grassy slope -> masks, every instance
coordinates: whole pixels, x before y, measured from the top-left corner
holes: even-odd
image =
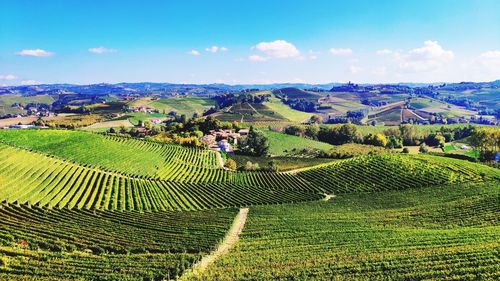
[[[253,163],[258,163],[260,168],[265,168],[269,166],[269,161],[276,161],[278,167],[278,171],[285,171],[298,169],[317,165],[331,162],[336,160],[324,158],[310,158],[288,157],[256,157],[240,155],[230,155],[227,157],[236,161],[238,166],[243,166],[249,161]]]
[[[298,152],[304,149],[330,150],[333,146],[329,144],[321,142],[303,138],[297,136],[293,136],[282,133],[266,130],[261,131],[267,136],[269,143],[270,148],[269,150],[270,154],[278,156],[283,156],[294,152],[294,150]]]
[[[20,103],[24,105],[30,103],[51,104],[55,101],[51,96],[47,95],[28,96],[14,95],[0,95],[0,115],[9,114],[18,114],[25,113],[25,110],[20,109],[11,107],[13,103]]]
[[[153,118],[160,119],[162,120],[166,118],[167,117],[163,114],[159,113],[150,113],[137,112],[133,113],[127,114],[128,120],[131,124],[136,125],[140,122],[138,121],[144,121],[142,122],[149,120]]]
[[[135,149],[125,144],[110,140],[100,135],[77,131],[53,130],[4,130],[0,132],[0,141],[4,141],[11,144],[53,155],[76,162],[98,166],[102,166],[114,170],[119,170],[125,173],[132,173],[153,175],[159,166],[166,160],[156,153]]]
[[[426,98],[415,98],[410,102],[410,106],[417,109],[432,113],[440,113],[447,117],[452,117],[471,116],[475,115],[475,112],[466,109],[462,107],[442,102],[437,100]]]
[[[184,114],[190,117],[196,112],[201,115],[204,111],[215,105],[214,101],[208,98],[192,97],[164,98],[156,100],[152,100],[151,98],[146,97],[134,101],[129,104],[131,106],[142,106],[149,107],[157,109],[161,112],[170,113],[168,112],[174,111],[180,115]]]
[[[498,280],[499,274],[497,249],[500,245],[500,208],[498,202],[500,187],[498,183],[425,188],[412,190],[343,195],[331,202],[259,207],[251,208],[248,220],[239,243],[231,252],[216,262],[199,280],[300,280],[407,279],[467,279],[472,278]]]
[[[269,101],[265,102],[264,104],[287,119],[294,122],[301,122],[306,121],[314,114],[296,110],[291,108],[287,105],[283,104],[278,98],[272,97],[271,97]]]
[[[104,132],[111,128],[119,129],[119,128],[123,126],[123,127],[128,128],[133,127],[133,124],[127,119],[125,120],[115,120],[99,122],[86,127],[83,127],[82,130],[96,132]]]

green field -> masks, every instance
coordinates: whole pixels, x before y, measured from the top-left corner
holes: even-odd
[[[275,161],[277,165],[278,171],[286,171],[304,168],[317,165],[331,162],[336,160],[325,158],[314,158],[292,157],[286,157],[282,156],[274,157],[257,157],[241,155],[230,155],[227,157],[235,160],[238,166],[244,166],[247,162],[258,163],[260,168],[265,168],[269,167],[269,161]]]
[[[23,109],[16,108],[11,106],[15,103],[19,103],[25,106],[26,104],[31,103],[46,104],[51,105],[55,100],[49,95],[24,96],[11,94],[6,95],[0,95],[0,115],[13,114],[23,114],[27,112]]]
[[[314,114],[296,110],[291,108],[287,105],[283,104],[280,100],[274,97],[270,97],[268,102],[264,102],[264,105],[268,107],[274,111],[277,112],[285,118],[291,121],[300,123],[309,120],[309,118]]]
[[[269,143],[269,152],[271,155],[280,156],[300,154],[304,149],[309,150],[330,150],[333,146],[329,144],[296,136],[294,136],[268,130],[262,130],[268,139]]]
[[[138,107],[140,106],[153,108],[157,110],[161,113],[167,114],[171,112],[175,112],[179,115],[185,114],[186,116],[190,117],[195,113],[202,115],[204,111],[205,111],[216,105],[213,99],[198,97],[180,97],[168,98],[152,99],[148,97],[144,97],[129,103],[129,106],[134,107]]]
[[[138,125],[139,121],[146,122],[144,121],[149,121],[152,119],[158,119],[162,120],[166,119],[166,115],[165,115],[161,113],[150,113],[134,112],[136,113],[131,113],[126,115],[126,117],[131,124],[134,125]]]
[[[196,280],[411,280],[498,280],[500,273],[498,250],[500,246],[500,205],[498,199],[500,195],[500,186],[497,181],[489,183],[422,188],[410,190],[342,195],[329,202],[257,207],[251,209],[250,218],[236,247],[218,261]]]
[[[430,113],[439,113],[446,117],[453,117],[472,116],[476,114],[476,112],[465,109],[465,108],[450,104],[444,102],[429,98],[415,98],[410,101],[410,107],[416,109],[424,111]]]

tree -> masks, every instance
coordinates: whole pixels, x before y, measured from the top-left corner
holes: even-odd
[[[335,145],[340,145],[348,143],[356,143],[362,140],[359,132],[358,131],[356,126],[352,124],[345,124],[339,127],[335,126],[336,127],[321,127],[318,136],[318,140],[329,143]]]
[[[323,122],[323,118],[321,116],[317,115],[312,115],[310,118],[309,123],[314,124],[321,124]]]
[[[377,133],[375,134],[370,134],[365,137],[365,144],[369,144],[371,145],[385,147],[388,143],[388,141],[385,135],[381,133]]]
[[[470,138],[471,144],[475,146],[480,152],[480,161],[490,161],[494,160],[495,155],[500,151],[500,129],[496,128],[474,128],[474,129]]]
[[[268,140],[266,136],[261,132],[255,130],[251,126],[248,135],[240,141],[240,146],[239,144],[240,151],[244,154],[254,156],[263,156],[267,155],[269,148]]]
[[[252,163],[251,161],[247,161],[244,167],[243,166],[243,170],[250,171],[257,170],[261,169],[260,168],[258,163]]]
[[[416,130],[414,126],[409,124],[403,124],[399,126],[399,127],[402,139],[403,139],[403,144],[406,145],[415,145],[416,141]]]
[[[403,143],[401,138],[400,137],[392,136],[392,135],[388,137],[388,140],[387,147],[392,149],[393,148],[399,148],[403,147]]]
[[[305,134],[305,130],[304,126],[296,125],[291,125],[287,127],[286,127],[284,131],[286,134],[298,136],[302,136]]]
[[[276,160],[272,160],[268,163],[269,165],[269,167],[270,171],[277,172],[278,170],[278,164]]]
[[[444,136],[443,136],[439,133],[432,133],[434,134],[430,134],[425,140],[425,143],[430,146],[435,146],[444,147],[444,145],[446,141]]]
[[[306,125],[305,132],[304,132],[307,137],[313,139],[317,139],[319,131],[320,131],[319,125],[315,124],[309,126],[307,126]]]
[[[229,158],[230,159],[227,159],[224,165],[224,167],[225,167],[231,170],[236,170],[237,168],[237,164],[233,159]]]

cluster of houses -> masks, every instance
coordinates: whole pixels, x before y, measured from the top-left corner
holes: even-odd
[[[238,140],[248,135],[249,131],[248,129],[240,129],[237,133],[233,130],[224,130],[212,130],[206,135],[201,138],[201,142],[206,144],[209,149],[216,151],[221,151],[227,153],[233,153],[234,151],[233,146],[238,144]]]
[[[128,109],[132,112],[136,112],[149,113],[147,114],[154,113],[156,110],[154,108],[140,106],[138,107],[131,107]]]
[[[13,125],[1,127],[1,129],[46,129],[50,127],[45,126],[40,126],[28,124],[16,124],[18,125]]]
[[[6,114],[1,117],[4,118],[16,118],[28,116],[47,117],[51,117],[55,116],[55,113],[51,111],[50,110],[48,106],[43,104],[29,104],[25,106],[22,106],[24,105],[18,103],[14,103],[11,107],[16,108],[22,111],[22,110],[26,111],[25,113],[15,114]]]

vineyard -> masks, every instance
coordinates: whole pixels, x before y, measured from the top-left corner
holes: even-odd
[[[182,212],[131,213],[78,210],[52,210],[30,206],[2,205],[0,209],[0,258],[4,266],[0,266],[0,279],[47,280],[61,279],[74,280],[88,279],[97,280],[142,280],[146,277],[152,280],[175,278],[205,253],[209,252],[225,235],[237,211],[233,209],[210,211]]]
[[[221,169],[215,170],[213,174],[204,181],[207,183],[182,182],[184,176],[175,174],[171,177],[180,181],[154,180],[130,177],[117,173],[107,172],[94,168],[76,164],[5,145],[0,145],[0,198],[8,202],[60,208],[155,211],[166,210],[193,210],[262,204],[306,201],[318,199],[322,196],[316,193],[299,191],[310,191],[314,189],[306,185],[305,181],[295,181],[293,176],[286,174],[229,172]],[[208,176],[200,172],[199,177]],[[217,175],[222,175],[218,182]],[[213,179],[212,183],[207,181]],[[222,181],[226,177],[226,182]]]
[[[197,278],[201,280],[337,279],[379,279],[384,277],[408,279],[472,278],[499,279],[499,254],[500,174],[497,169],[466,161],[435,156],[376,153],[341,160],[305,159],[316,165],[305,167],[299,163],[289,163],[297,169],[284,172],[230,171],[220,167],[216,152],[118,136],[75,131],[49,130],[1,130],[0,138],[0,280],[149,280],[176,279],[188,268],[215,249],[225,237],[240,207],[250,207],[247,224],[238,243]],[[254,159],[242,157],[241,161]]]
[[[357,157],[325,164],[320,167],[307,168],[297,173],[298,176],[329,193],[335,193],[364,192],[390,190],[398,190],[456,183],[482,181],[486,179],[493,179],[500,180],[500,174],[496,170],[477,164],[459,160],[423,155],[415,156],[411,155],[381,154],[379,155],[370,155]]]
[[[366,194],[362,193],[338,196],[334,202],[321,202],[277,206],[255,207],[250,210],[250,216],[239,243],[229,254],[221,258],[198,279],[205,280],[363,280],[383,279],[410,280],[462,280],[467,279],[498,280],[500,276],[500,258],[497,251],[500,246],[500,185],[497,181],[483,184],[467,184],[414,190],[390,191]]]

